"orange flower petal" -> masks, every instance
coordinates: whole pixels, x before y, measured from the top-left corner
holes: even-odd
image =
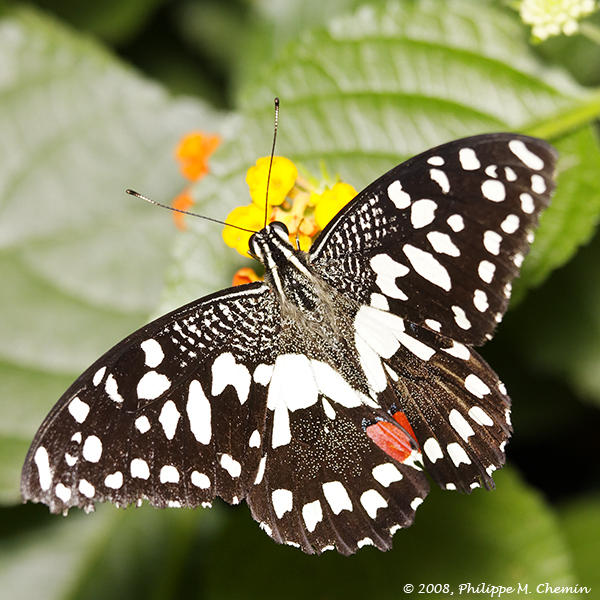
[[[235,286],[242,285],[253,282],[262,280],[251,267],[245,267],[238,270],[234,275],[232,285]]]
[[[191,196],[188,191],[184,191],[175,198],[172,203],[172,207],[181,210],[188,210],[193,204],[193,200]],[[173,212],[173,219],[175,224],[178,229],[182,230],[186,229],[185,219],[185,215],[177,212]]]
[[[175,150],[175,155],[180,164],[180,168],[183,175],[192,181],[196,181],[209,172],[208,159],[218,146],[221,140],[220,136],[213,134],[206,134],[202,132],[193,132],[184,136],[180,141]]]

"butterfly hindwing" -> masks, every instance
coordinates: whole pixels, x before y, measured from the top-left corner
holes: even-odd
[[[423,473],[415,467],[406,465],[387,455],[374,444],[365,433],[364,422],[373,418],[373,409],[363,404],[350,408],[342,407],[332,398],[320,394],[319,401],[301,412],[291,414],[291,438],[288,444],[274,448],[268,434],[263,452],[264,467],[247,498],[253,516],[276,541],[300,547],[307,553],[319,553],[335,547],[342,554],[351,554],[364,545],[374,545],[383,550],[390,549],[392,535],[398,529],[412,524],[417,506],[428,493],[429,486]],[[273,431],[270,422],[265,431]]]
[[[539,214],[547,205],[554,186],[553,177],[556,153],[549,145],[538,139],[512,134],[488,134],[450,142],[419,155],[394,168],[366,188],[330,222],[310,250],[311,260],[332,284],[363,303],[383,306],[416,324],[423,325],[464,343],[479,345],[490,335],[506,310],[512,282],[528,249]]]

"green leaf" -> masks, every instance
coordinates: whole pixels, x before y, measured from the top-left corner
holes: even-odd
[[[18,470],[37,426],[73,376],[121,338],[145,322],[159,300],[174,229],[169,216],[123,193],[130,186],[167,201],[184,187],[171,153],[179,137],[192,128],[218,129],[223,121],[200,103],[187,100],[174,101],[159,87],[144,80],[90,41],[29,10],[15,10],[0,19],[0,215],[0,268],[3,292],[0,298],[0,401],[2,405],[0,495],[2,501],[18,499]]]
[[[600,271],[598,267],[600,259],[600,235],[596,235],[588,247],[583,248],[570,264],[568,269],[562,269],[545,285],[528,299],[523,311],[516,311],[514,321],[510,325],[513,337],[520,342],[515,347],[521,360],[535,369],[550,376],[563,378],[582,398],[590,400],[600,405],[600,297]]]
[[[520,288],[539,284],[549,272],[570,258],[580,244],[588,239],[600,211],[600,194],[589,186],[590,175],[600,162],[600,153],[590,131],[576,131],[600,113],[600,94],[581,89],[566,73],[546,67],[528,46],[528,33],[515,14],[490,3],[478,3],[477,11],[469,1],[424,0],[362,6],[355,14],[334,19],[327,29],[309,32],[287,47],[282,57],[257,76],[241,95],[243,117],[236,135],[217,152],[212,163],[215,176],[195,187],[202,212],[222,215],[249,196],[243,179],[246,169],[260,156],[268,153],[272,118],[271,99],[277,94],[281,99],[281,116],[277,151],[301,163],[316,174],[321,162],[359,189],[401,161],[429,147],[461,136],[498,130],[512,130],[546,136],[564,151],[556,198],[536,242],[538,249],[528,258]],[[192,256],[192,240],[179,241]],[[218,231],[211,235],[211,244],[220,244]],[[192,266],[187,283],[196,280]],[[200,276],[197,280],[200,290],[204,280]]]
[[[597,590],[600,589],[600,573],[598,569],[598,537],[600,530],[600,496],[596,494],[589,497],[580,498],[565,505],[559,514],[564,537],[571,551],[578,584]]]
[[[0,587],[11,592],[12,599],[58,600],[84,598],[88,600],[108,598],[153,599],[183,597],[190,587],[197,588],[201,585],[200,570],[207,544],[220,527],[220,511],[172,509],[158,510],[148,507],[120,510],[110,506],[103,506],[94,514],[71,513],[67,519],[46,515],[46,519],[36,527],[18,536],[9,536],[0,543]],[[29,511],[18,509],[12,516],[23,521]]]
[[[152,15],[156,9],[164,0],[105,0],[101,2],[83,3],[76,0],[35,0],[35,4],[46,10],[50,11],[76,28],[93,34],[111,43],[123,42],[136,33]]]
[[[246,511],[238,511],[212,551],[207,571],[209,596],[217,600],[221,598],[246,598],[285,597],[290,599],[321,598],[376,598],[393,600],[410,596],[402,591],[405,584],[443,583],[451,584],[456,598],[459,584],[484,582],[507,586],[528,583],[531,598],[536,598],[535,585],[547,581],[553,585],[567,585],[573,582],[568,552],[561,538],[554,515],[536,493],[527,488],[508,467],[496,476],[497,490],[487,493],[478,489],[469,497],[435,489],[419,509],[413,527],[395,534],[393,550],[384,554],[374,548],[365,548],[349,559],[331,552],[318,557],[302,555],[297,549],[276,547],[250,519]],[[451,594],[427,593],[426,598],[449,598]],[[235,577],[231,577],[231,566],[235,564]],[[517,598],[516,593],[502,597]]]

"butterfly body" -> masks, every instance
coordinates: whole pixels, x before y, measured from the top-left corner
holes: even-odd
[[[282,223],[271,223],[250,238],[250,252],[265,265],[265,281],[216,292],[164,316],[126,338],[98,360],[67,390],[39,429],[24,464],[21,489],[24,499],[45,502],[54,513],[76,506],[90,510],[98,500],[124,505],[146,499],[155,506],[208,506],[217,495],[232,504],[246,499],[254,517],[274,539],[316,554],[334,548],[347,555],[368,544],[388,550],[395,530],[409,525],[430,487],[425,472],[442,488],[469,492],[478,487],[493,488],[492,472],[505,463],[504,449],[511,432],[509,399],[501,381],[473,348],[489,338],[507,308],[511,283],[528,248],[532,231],[553,190],[554,150],[540,140],[512,134],[491,134],[454,141],[426,152],[396,167],[366,188],[334,218],[307,253],[293,248]]]

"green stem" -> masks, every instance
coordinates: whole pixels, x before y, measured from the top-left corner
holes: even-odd
[[[579,29],[580,33],[594,43],[600,45],[600,27],[593,23],[588,21],[580,22]]]
[[[588,96],[585,101],[571,109],[566,111],[562,111],[555,116],[525,127],[523,132],[532,136],[550,139],[559,137],[590,122],[595,119],[600,118],[600,90],[598,90]]]

